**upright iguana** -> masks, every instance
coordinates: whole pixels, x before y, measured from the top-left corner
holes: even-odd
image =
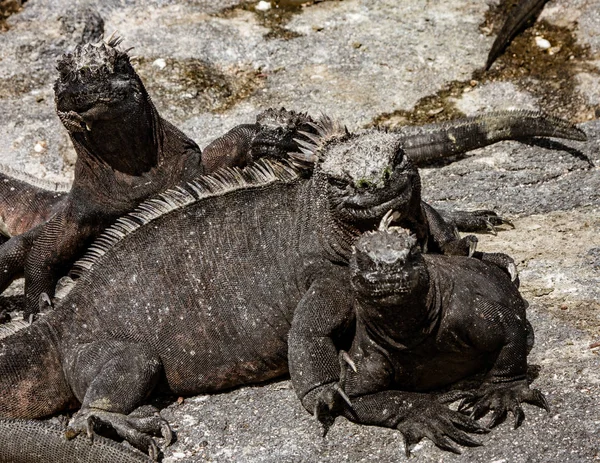
[[[135,411],[149,395],[160,391],[183,395],[214,392],[240,385],[264,381],[284,375],[288,371],[287,334],[299,313],[341,312],[352,303],[347,267],[353,243],[361,233],[376,226],[389,208],[398,211],[397,222],[414,230],[423,243],[429,230],[417,219],[421,213],[418,172],[399,145],[402,136],[370,129],[356,135],[324,118],[310,151],[298,156],[300,160],[316,157],[311,178],[305,179],[296,169],[263,159],[242,171],[229,169],[199,179],[146,202],[108,228],[76,266],[78,277],[71,291],[57,303],[54,311],[0,342],[0,418],[38,418],[81,406],[70,422],[71,434],[93,432],[94,422],[108,424],[132,444],[156,456],[156,445],[146,432],[169,434],[165,422],[152,415],[147,422]],[[456,421],[474,431],[482,428],[474,421],[433,401],[421,401],[418,406],[431,411],[421,429],[442,429],[454,434]],[[322,319],[307,320],[320,325]]]
[[[140,79],[130,64],[128,55],[117,48],[121,40],[117,38],[104,43],[80,45],[71,53],[65,54],[58,64],[59,77],[54,86],[57,113],[69,133],[77,154],[74,182],[69,192],[58,198],[54,192],[47,193],[46,188],[12,183],[3,172],[0,184],[0,212],[7,232],[16,235],[0,247],[0,292],[15,278],[24,275],[26,298],[25,316],[37,312],[40,293],[53,294],[57,280],[69,270],[74,261],[102,230],[150,196],[202,174],[201,152],[198,146],[175,127],[160,117]],[[14,190],[25,195],[17,206],[13,205]],[[18,207],[14,214],[5,214],[12,207]],[[23,210],[25,214],[15,218]]]
[[[533,331],[526,319],[526,303],[506,274],[494,266],[473,258],[456,256],[423,255],[415,237],[405,230],[384,226],[380,230],[366,233],[356,242],[350,264],[352,284],[355,296],[354,304],[342,308],[342,312],[327,312],[334,307],[313,307],[312,311],[296,312],[289,335],[289,365],[292,383],[304,406],[321,420],[326,431],[338,414],[359,423],[387,426],[398,429],[403,433],[407,455],[411,446],[422,438],[434,436],[438,446],[450,451],[461,453],[452,441],[468,446],[481,445],[459,429],[422,428],[420,420],[427,421],[431,412],[429,392],[438,390],[476,373],[487,371],[483,384],[465,402],[473,405],[472,417],[479,418],[493,409],[488,426],[493,427],[511,410],[516,428],[525,417],[520,403],[527,402],[549,410],[545,398],[539,390],[529,388],[526,378],[528,352],[533,344]],[[336,357],[336,342],[349,326],[355,327],[355,335],[348,354],[342,353],[341,372]],[[453,416],[453,422],[470,430],[470,425]]]

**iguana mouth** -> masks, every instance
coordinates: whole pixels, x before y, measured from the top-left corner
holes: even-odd
[[[373,272],[360,272],[354,278],[354,283],[360,293],[371,298],[380,298],[400,294],[409,293],[412,289],[410,283],[406,278],[410,276],[406,272],[400,269],[396,271],[392,270],[384,272],[377,271]]]
[[[401,196],[397,196],[383,203],[363,207],[357,206],[346,206],[346,210],[354,217],[360,219],[373,219],[380,218],[390,210],[394,210],[406,202],[405,198]]]

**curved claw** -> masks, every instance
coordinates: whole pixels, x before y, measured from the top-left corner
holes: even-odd
[[[398,424],[397,428],[403,435],[406,455],[410,455],[410,446],[427,436],[438,448],[458,454],[462,453],[458,446],[474,447],[482,444],[466,433],[488,433],[488,429],[461,413],[450,409],[437,402],[426,407],[421,409],[414,409],[411,416]]]
[[[545,397],[541,391],[537,389],[532,389],[534,390],[530,390],[530,396],[525,398],[524,401],[528,403],[539,407],[544,409],[548,413],[550,412],[550,408],[548,403]]]
[[[525,416],[524,412],[521,406],[517,404],[511,409],[514,417],[514,429],[516,429],[521,425],[524,420]]]
[[[93,439],[95,425],[99,423],[112,427],[118,435],[140,450],[147,453],[156,462],[160,455],[160,450],[154,439],[147,434],[163,435],[169,446],[173,439],[173,434],[167,422],[152,408],[142,408],[144,412],[135,411],[128,415],[96,409],[82,409],[73,416],[65,433],[66,439],[71,439],[84,431],[89,439]]]
[[[491,222],[489,219],[484,219],[484,222],[487,229],[492,235],[497,236],[497,234],[498,234],[495,226]]]
[[[169,424],[166,420],[163,420],[163,422],[161,425],[161,435],[164,439],[165,440],[164,444],[167,448],[168,447],[173,443],[174,435],[172,430]]]
[[[501,407],[502,408],[494,409],[491,415],[487,424],[487,427],[491,429],[495,427],[503,421],[506,417],[507,413],[506,409]]]
[[[519,275],[518,276],[518,271],[514,262],[512,262],[507,265],[507,272],[508,272],[512,282],[515,282]]]

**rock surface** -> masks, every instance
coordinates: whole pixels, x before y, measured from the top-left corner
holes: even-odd
[[[480,235],[479,250],[508,252],[518,261],[523,293],[530,303],[529,316],[536,332],[536,343],[529,360],[540,369],[534,385],[546,393],[552,410],[550,414],[527,406],[523,427],[513,431],[509,420],[481,439],[486,445],[455,456],[439,451],[429,441],[418,444],[413,461],[536,462],[586,462],[600,460],[600,347],[589,348],[600,340],[600,170],[589,163],[600,165],[600,122],[593,120],[600,111],[600,0],[550,1],[536,25],[516,40],[488,74],[480,71],[501,20],[502,2],[477,0],[418,0],[411,2],[355,0],[311,2],[302,6],[289,0],[255,12],[258,2],[183,0],[119,1],[29,0],[3,24],[0,34],[0,162],[47,179],[70,179],[75,154],[54,111],[52,87],[56,57],[79,42],[117,29],[138,59],[136,65],[161,113],[188,132],[202,146],[238,123],[251,121],[257,112],[272,105],[318,113],[322,111],[345,121],[351,129],[377,124],[392,127],[402,124],[430,122],[497,108],[538,108],[582,124],[589,137],[588,143],[503,143],[478,151],[454,163],[422,170],[425,197],[439,207],[493,209],[512,219],[516,228],[502,231],[497,236]],[[165,462],[232,461],[283,462],[354,461],[394,462],[404,460],[401,436],[395,431],[357,426],[340,419],[324,440],[316,423],[301,407],[288,380],[264,386],[243,388],[228,393],[167,402],[163,413],[178,432],[178,441],[165,451]]]

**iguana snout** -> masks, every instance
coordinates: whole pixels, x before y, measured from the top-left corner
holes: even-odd
[[[351,262],[352,283],[359,296],[367,300],[378,300],[377,304],[383,304],[387,302],[395,306],[404,295],[413,291],[416,286],[420,284],[423,265],[420,248],[414,235],[402,228],[393,227],[388,229],[364,233],[354,246]]]

